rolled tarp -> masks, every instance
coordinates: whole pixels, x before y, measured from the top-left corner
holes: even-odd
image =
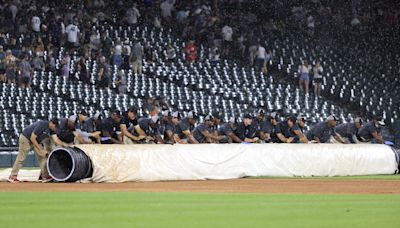
[[[197,180],[216,179],[231,179],[245,177],[265,176],[284,177],[303,176],[301,177],[322,176],[375,175],[380,174],[395,174],[398,169],[398,163],[395,152],[388,146],[383,145],[363,144],[344,145],[338,144],[216,144],[182,145],[102,145],[89,144],[76,146],[86,153],[90,159],[93,167],[93,174],[88,180],[95,182],[106,182],[115,183],[133,181]]]

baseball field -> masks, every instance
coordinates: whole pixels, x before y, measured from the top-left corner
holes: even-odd
[[[249,178],[219,181],[181,181],[157,182],[141,182],[117,184],[43,183],[22,183],[18,184],[0,183],[0,227],[120,227],[282,227],[400,227],[400,175],[387,176],[348,177],[338,178]]]

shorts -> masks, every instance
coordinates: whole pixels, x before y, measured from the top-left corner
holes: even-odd
[[[309,74],[305,73],[302,73],[299,79],[305,81],[309,81],[310,79]]]
[[[323,81],[323,79],[321,78],[315,78],[313,79],[314,83],[322,83]]]
[[[25,84],[29,84],[30,82],[30,77],[22,77],[22,83]]]

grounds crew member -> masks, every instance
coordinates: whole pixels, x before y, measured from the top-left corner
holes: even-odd
[[[220,141],[220,143],[240,143],[243,141],[234,133],[237,127],[238,121],[238,119],[234,117],[231,117],[228,122],[221,125],[218,130],[218,134],[223,137]]]
[[[253,124],[252,126],[253,118],[251,115],[247,114],[244,117],[242,122],[238,123],[235,133],[241,140],[241,141],[251,143],[255,143],[259,141],[259,139],[260,138],[256,137],[256,129]]]
[[[115,110],[110,117],[103,120],[102,119],[101,128],[101,144],[123,144],[122,137],[119,126],[120,126],[121,118],[121,113],[119,110]]]
[[[164,143],[162,138],[161,137],[158,129],[160,120],[158,116],[156,115],[153,116],[149,118],[141,118],[138,120],[138,124],[134,127],[134,131],[131,133],[137,137],[141,137],[142,138],[141,143],[158,143],[162,144]]]
[[[80,135],[76,133],[75,124],[77,119],[77,115],[73,115],[68,118],[60,118],[59,121],[59,125],[57,129],[57,137],[62,141],[67,144],[72,145],[75,141],[75,137],[79,142],[83,142],[83,140]]]
[[[367,142],[378,143],[383,144],[384,142],[382,136],[381,130],[381,126],[384,126],[385,124],[382,118],[383,117],[376,117],[375,119],[369,122],[359,129],[359,136],[360,142]]]
[[[94,133],[99,136],[94,137],[90,136],[89,137],[89,143],[99,143],[101,142],[101,138],[100,136],[101,132],[101,128],[102,116],[100,112],[96,112],[94,116],[92,117],[87,118],[84,122],[82,127],[85,132],[90,133]]]
[[[29,152],[33,149],[41,170],[41,175],[42,181],[52,180],[51,179],[48,174],[47,170],[46,165],[47,156],[50,151],[50,147],[49,143],[46,143],[45,140],[51,137],[51,138],[57,145],[62,146],[67,146],[66,144],[60,141],[56,135],[56,131],[60,121],[56,118],[54,118],[49,121],[38,121],[30,125],[23,130],[19,137],[19,151],[13,166],[10,177],[9,176],[9,181],[13,183],[18,183],[19,181],[17,178],[18,173],[24,162]]]
[[[163,110],[162,113],[161,124],[159,128],[159,131],[162,137],[165,144],[175,144],[174,136],[175,128],[175,127],[178,123],[177,119],[178,119],[179,114],[177,111],[176,114],[168,110]],[[174,118],[175,120],[175,121],[173,120]]]
[[[91,137],[95,139],[95,141],[99,141],[100,139],[100,131],[94,132],[90,132],[91,128],[88,126],[91,126],[85,122],[88,121],[92,121],[88,116],[87,112],[85,110],[81,110],[78,114],[78,117],[75,123],[75,131],[77,136],[75,139],[75,144],[85,144],[92,143]]]
[[[358,143],[358,132],[362,125],[362,121],[361,118],[356,118],[354,123],[344,123],[339,125],[335,127],[335,131],[340,135],[346,143]]]
[[[182,119],[177,126],[176,129],[174,136],[175,140],[177,143],[186,144],[188,143],[193,144],[197,144],[199,143],[193,136],[192,132],[195,124],[196,124],[197,120],[197,115],[194,111],[190,111],[187,115],[186,118]]]
[[[316,124],[307,134],[307,136],[308,140],[313,142],[320,143],[335,143],[335,141],[341,143],[345,143],[341,136],[335,131],[335,127],[337,122],[337,120],[336,116],[332,115],[327,118],[327,121]]]
[[[142,138],[143,137],[138,137],[133,135],[130,131],[129,129],[131,129],[138,124],[137,113],[137,109],[134,107],[130,107],[123,115],[121,119],[121,121],[119,125],[121,131],[124,144],[134,144],[139,142]]]
[[[302,116],[304,115],[301,115],[297,116],[296,124],[297,128],[295,127],[296,130],[299,130],[294,132],[295,133],[294,142],[297,143],[301,142],[302,143],[308,143],[308,140],[305,134],[304,133],[304,129],[306,121],[306,117]],[[305,137],[300,137],[303,136]]]
[[[279,125],[278,127],[279,120],[279,116],[277,112],[273,112],[267,117],[267,121],[265,121],[261,128],[260,136],[262,137],[265,142],[272,143],[276,143],[280,142],[279,137],[278,139],[277,133],[279,130]]]
[[[297,118],[293,116],[290,116],[292,117],[288,117],[285,121],[280,122],[277,126],[277,130],[276,134],[280,143],[295,143],[297,142],[308,143],[308,141],[297,124]],[[298,141],[295,141],[297,137]]]
[[[218,141],[224,137],[221,136],[216,136],[209,131],[212,129],[213,123],[213,116],[211,115],[207,115],[204,119],[204,121],[205,122],[201,123],[194,128],[193,133],[194,138],[200,143],[207,143],[220,142]]]

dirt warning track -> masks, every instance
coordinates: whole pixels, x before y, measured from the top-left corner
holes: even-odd
[[[0,191],[18,191],[27,192],[31,191],[40,192],[51,192],[55,191],[62,192],[208,192],[231,193],[288,193],[311,194],[400,194],[400,180],[333,180],[291,179],[237,179],[233,180],[218,180],[196,181],[176,181],[154,182],[134,182],[114,184],[108,183],[92,183],[88,184],[78,183],[34,183],[30,182],[14,184],[4,182],[0,183]]]

